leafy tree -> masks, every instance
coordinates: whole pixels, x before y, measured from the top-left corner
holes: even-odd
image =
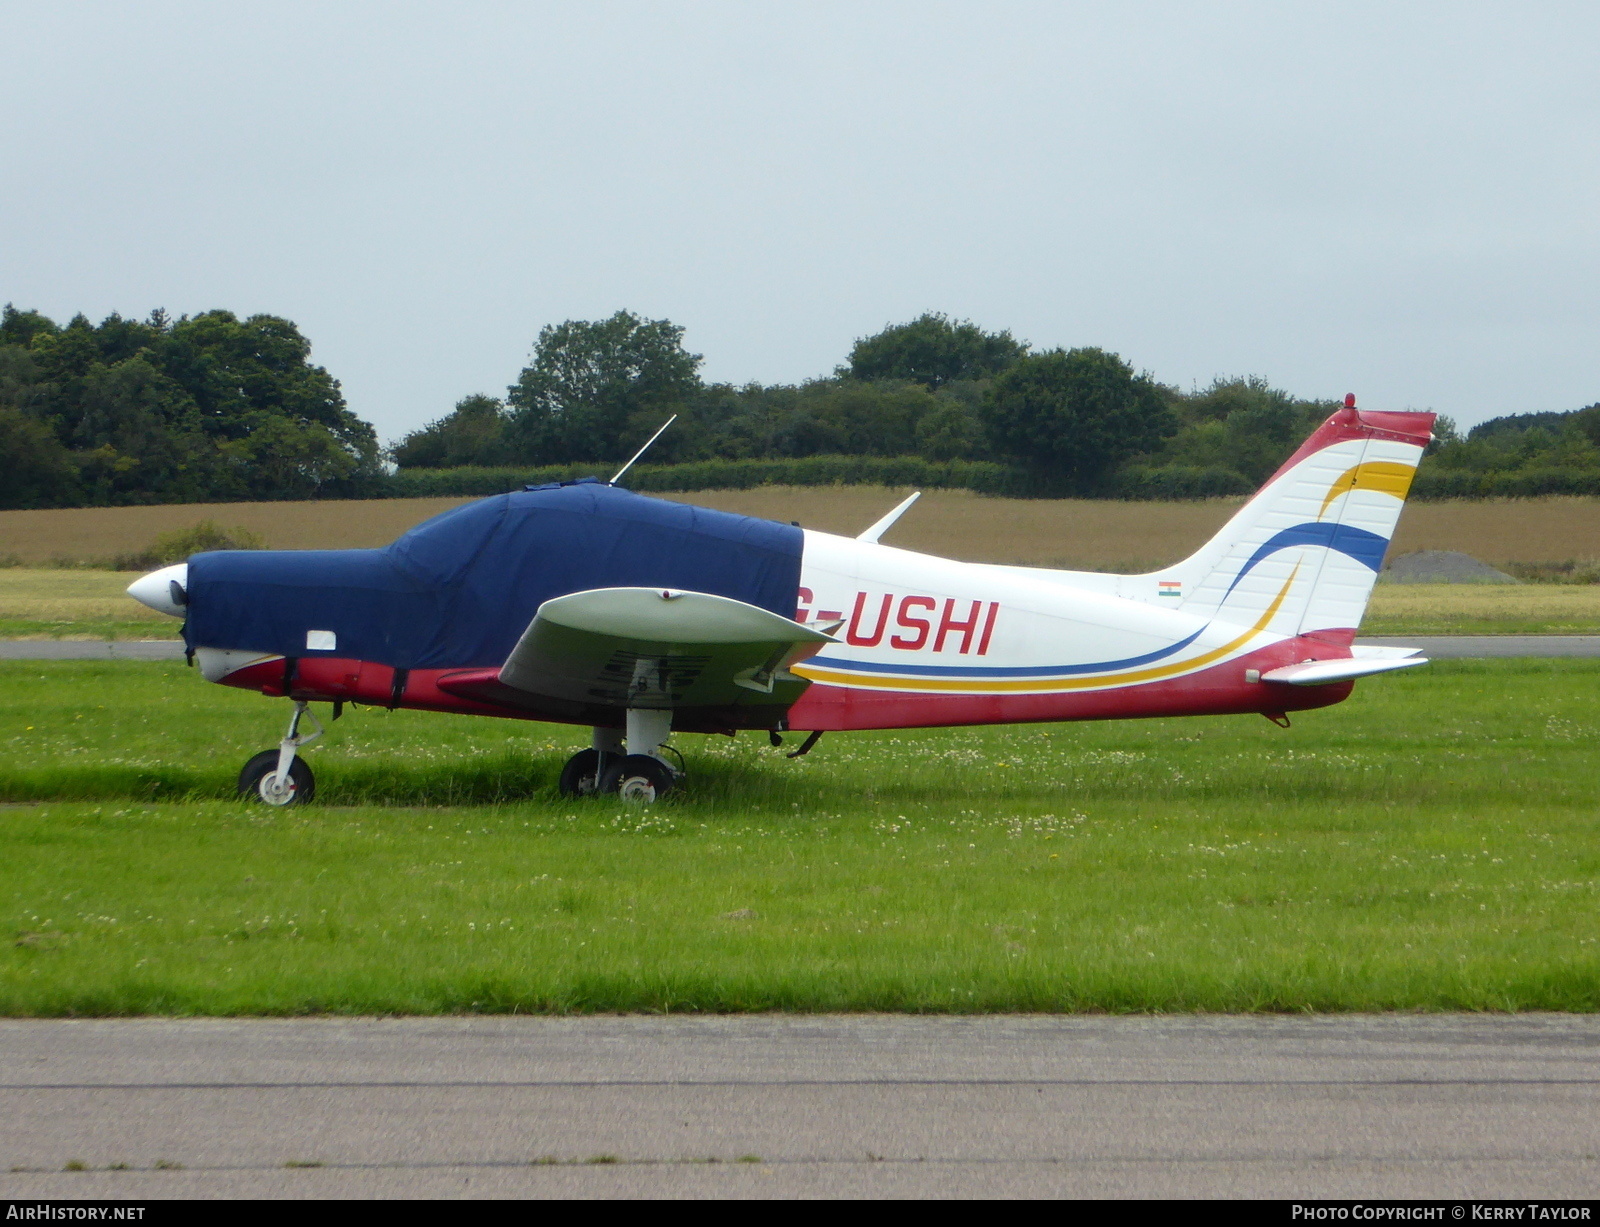
[[[1291,410],[1298,403],[1289,393],[1275,388],[1263,376],[1249,375],[1245,376],[1217,376],[1209,387],[1183,398],[1185,417],[1197,421],[1223,421],[1239,411],[1265,412]]]
[[[40,333],[54,333],[59,327],[47,317],[36,311],[18,311],[10,302],[0,309],[0,346],[17,346],[26,348]]]
[[[1436,455],[1440,450],[1462,442],[1463,438],[1453,417],[1441,414],[1436,417],[1432,430],[1432,440],[1425,450],[1424,454],[1427,458]]]
[[[682,349],[683,329],[667,320],[647,320],[624,310],[603,321],[571,320],[541,329],[531,362],[508,391],[509,418],[504,434],[512,458],[527,463],[552,463],[619,457],[646,438],[670,413],[679,412],[701,387],[697,372],[702,358]]]
[[[775,433],[775,453],[795,457],[820,454],[881,455],[907,454],[915,450],[918,422],[939,407],[940,401],[921,385],[902,381],[862,383],[853,380],[817,381],[800,388],[792,409]]]
[[[1251,490],[1266,480],[1320,422],[1337,407],[1337,402],[1299,400],[1259,376],[1217,377],[1208,388],[1185,396],[1167,389],[1168,399],[1181,425],[1158,451],[1138,462],[1158,478],[1165,470],[1174,479],[1178,470],[1210,474],[1201,486]],[[1153,476],[1148,471],[1136,487]]]
[[[377,445],[374,429],[346,408],[339,385],[324,368],[310,364],[310,343],[290,320],[262,314],[241,320],[228,311],[216,310],[176,321],[154,348],[156,362],[195,399],[208,434],[240,439],[259,421],[252,413],[286,418],[306,426],[320,425],[363,466],[376,463]]]
[[[1570,426],[1594,444],[1600,447],[1600,402],[1575,411],[1570,416]]]
[[[357,476],[362,460],[341,444],[335,433],[321,423],[300,421],[287,416],[261,414],[246,438],[226,445],[227,453],[243,465],[250,476],[252,487],[274,490],[274,497],[317,497],[327,487],[345,483]]]
[[[35,505],[80,499],[99,504],[291,497],[356,492],[377,475],[377,443],[373,428],[346,408],[337,381],[309,361],[310,343],[284,318],[259,314],[242,320],[229,311],[213,311],[174,321],[158,310],[142,322],[113,314],[96,326],[80,314],[62,328],[38,313],[7,306],[0,315],[0,411],[12,410],[45,427],[69,460],[71,479],[53,462],[54,492],[29,494]]]
[[[52,406],[51,418],[59,436],[77,454],[83,481],[92,503],[101,504],[197,501],[231,493],[238,483],[226,470],[226,462],[200,429],[200,416],[180,386],[160,372],[142,355],[111,365],[93,364],[83,377],[67,381],[67,393]]]
[[[390,457],[398,466],[438,468],[503,464],[508,460],[504,440],[504,405],[500,400],[486,395],[475,394],[459,400],[451,414],[407,435],[390,449]]]
[[[844,373],[798,385],[702,385],[698,378],[699,356],[684,351],[680,326],[622,311],[603,321],[570,321],[541,329],[533,357],[502,404],[485,397],[464,398],[452,413],[401,439],[389,454],[403,468],[504,464],[606,463],[626,456],[674,411],[681,418],[655,445],[649,459],[656,463],[710,459],[796,458],[829,454],[893,456],[920,453],[945,459],[983,457],[988,450],[977,408],[992,374],[1027,350],[1007,333],[987,334],[973,325],[931,315],[857,344],[858,358],[877,345],[886,356],[896,343],[903,359],[919,344],[939,368],[931,373],[916,367],[914,377]]]
[[[1497,436],[1520,436],[1536,429],[1559,432],[1563,425],[1572,415],[1554,411],[1545,411],[1507,415],[1490,419],[1471,428],[1467,436],[1469,440],[1478,441]]]
[[[856,341],[850,354],[848,374],[859,380],[911,380],[935,389],[956,380],[987,379],[1011,367],[1028,352],[1028,344],[1016,341],[1008,331],[988,334],[970,321],[953,321],[941,313],[925,313],[909,323],[886,326],[880,333]]]
[[[1114,465],[1128,457],[1151,450],[1177,426],[1161,388],[1147,375],[1137,375],[1120,357],[1094,347],[1069,350],[1053,350],[1025,357],[995,379],[982,408],[987,434],[1001,453],[1032,471],[1042,490],[1088,492],[1098,487]]]
[[[970,408],[953,399],[941,398],[942,403],[921,418],[916,426],[916,451],[928,459],[938,461],[979,458],[984,454],[986,447],[982,422]]]
[[[81,497],[77,470],[70,455],[47,425],[17,410],[0,408],[0,458],[4,459],[5,477],[0,483],[0,509],[73,506]]]

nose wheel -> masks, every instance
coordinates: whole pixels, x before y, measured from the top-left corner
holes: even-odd
[[[274,749],[259,753],[250,759],[241,772],[238,781],[238,793],[240,797],[278,807],[302,804],[311,801],[315,790],[314,773],[302,758],[297,757],[292,761],[285,780],[278,772],[280,750]]]
[[[262,752],[249,759],[240,774],[236,788],[240,797],[278,807],[307,803],[312,799],[315,788],[314,774],[309,766],[297,753],[299,748],[322,735],[324,729],[304,701],[296,701],[288,729],[278,748]],[[299,732],[302,718],[310,720],[315,731],[305,734]]]

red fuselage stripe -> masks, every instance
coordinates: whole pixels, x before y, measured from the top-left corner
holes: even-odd
[[[1180,677],[1098,690],[1029,694],[933,694],[814,683],[789,711],[789,729],[830,731],[1133,718],[1305,710],[1335,704],[1350,694],[1353,682],[1306,687],[1248,681],[1246,675],[1312,659],[1346,659],[1349,650],[1325,640],[1303,637],[1281,642]],[[386,665],[335,658],[301,658],[294,673],[293,697],[315,701],[346,701],[388,707],[394,698],[395,671]],[[441,678],[493,672],[481,670],[437,669],[410,671],[398,707],[529,720],[542,718],[528,711],[470,699],[441,688]],[[285,672],[281,658],[236,670],[222,684],[282,697]]]

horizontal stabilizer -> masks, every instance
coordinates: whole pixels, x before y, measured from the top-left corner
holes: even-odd
[[[833,638],[767,610],[722,596],[668,589],[611,588],[575,593],[545,601],[498,673],[498,682],[517,691],[546,698],[609,708],[724,708],[754,703],[787,706],[802,694],[809,683],[787,671],[789,665],[814,653]]]
[[[1403,660],[1418,656],[1423,652],[1422,648],[1396,646],[1354,644],[1350,650],[1355,658],[1365,660]]]
[[[1430,663],[1424,657],[1414,655],[1402,657],[1364,658],[1311,661],[1278,668],[1261,674],[1261,681],[1304,686],[1329,684]]]

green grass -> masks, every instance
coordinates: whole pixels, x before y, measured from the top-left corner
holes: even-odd
[[[137,576],[123,572],[59,568],[0,568],[0,638],[129,640],[134,639],[177,639],[181,622],[145,608],[125,595],[125,588]]]
[[[760,739],[682,738],[692,775],[686,791],[650,811],[557,799],[552,780],[580,729],[368,709],[349,714],[308,754],[319,775],[319,804],[282,813],[228,799],[237,767],[276,738],[287,705],[209,685],[180,666],[78,661],[0,666],[0,1010],[9,1015],[416,1013],[466,1011],[1600,1009],[1599,661],[1452,662],[1362,684],[1353,700],[1280,729],[1253,717],[827,736],[808,759],[786,761]]]
[[[166,619],[162,621],[101,619],[54,620],[13,618],[0,618],[0,639],[67,639],[112,640],[179,640],[181,623],[174,619]]]
[[[1452,617],[1441,616],[1429,618],[1389,618],[1371,617],[1364,619],[1360,631],[1361,638],[1373,636],[1530,635],[1600,635],[1600,624],[1590,621],[1543,619],[1484,619],[1467,616]]]
[[[1591,634],[1600,632],[1600,585],[1560,584],[1377,584],[1361,627],[1362,635],[1457,634]]]

